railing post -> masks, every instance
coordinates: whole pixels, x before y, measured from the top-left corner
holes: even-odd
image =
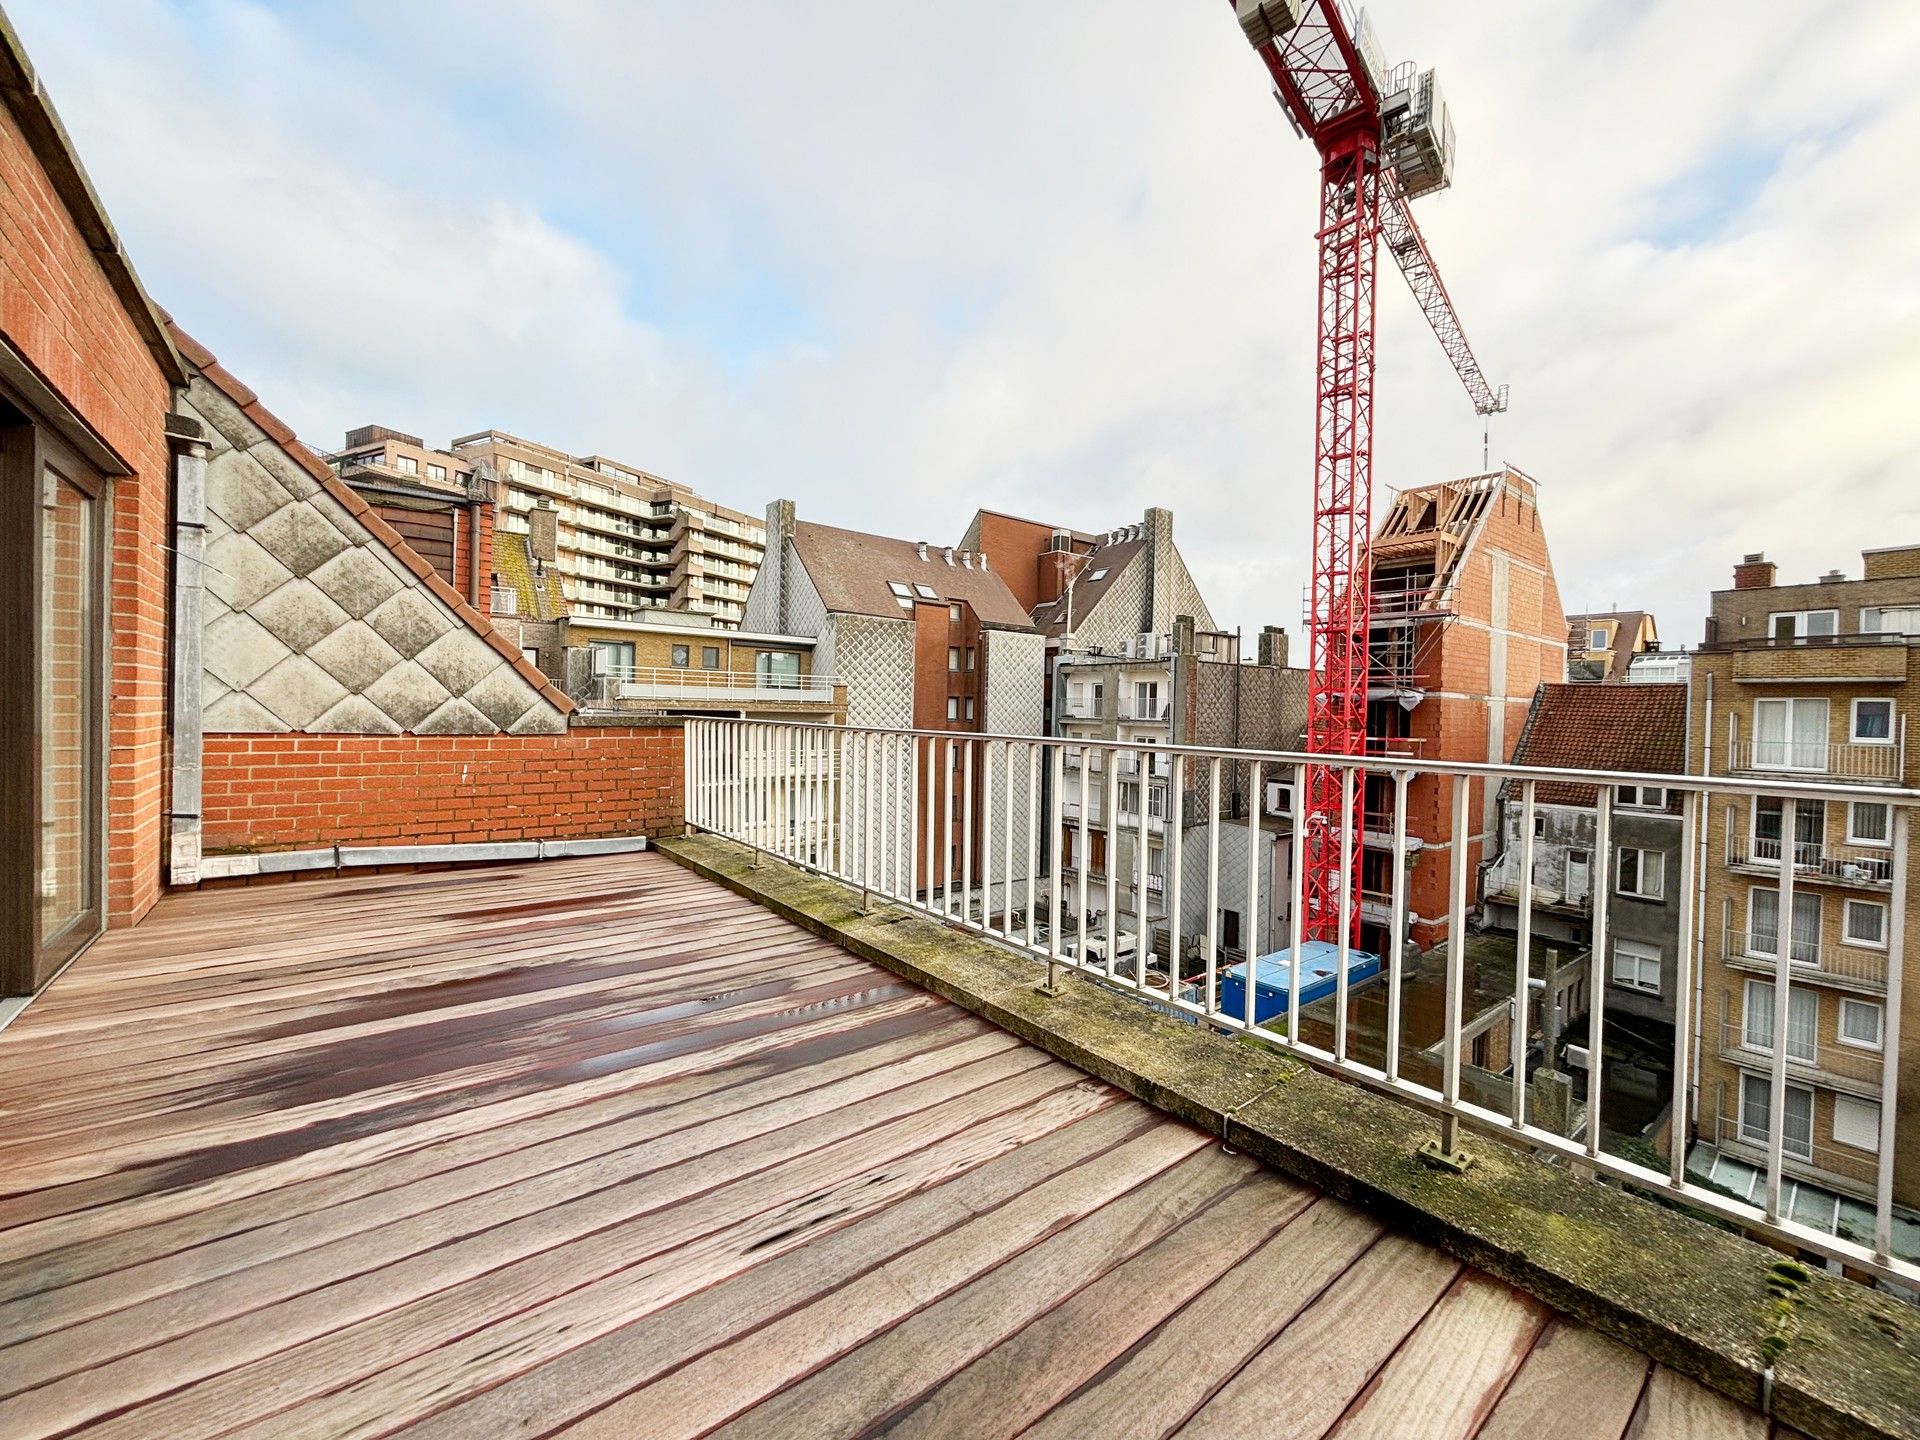
[[[1115,973],[1117,943],[1118,797],[1118,748],[1110,746],[1105,748],[1106,760],[1106,783],[1103,821],[1106,843],[1106,943],[1103,969],[1110,981]]]
[[[1784,1152],[1787,1053],[1791,982],[1790,970],[1793,941],[1794,877],[1789,838],[1796,834],[1798,801],[1790,797],[1782,800],[1782,837],[1775,944],[1774,1016],[1770,1073],[1770,1102],[1766,1188],[1766,1213],[1770,1222],[1781,1218],[1781,1186]],[[1743,1039],[1745,1016],[1744,1007],[1742,1013]]]
[[[1458,1114],[1464,969],[1468,818],[1471,777],[1457,774],[1452,781],[1452,825],[1450,855],[1450,905],[1448,947],[1444,996],[1444,1051],[1442,1057],[1442,1097],[1441,1134],[1437,1146],[1430,1142],[1421,1152],[1424,1157],[1447,1168],[1463,1168],[1466,1162],[1458,1143]]]
[[[1223,817],[1221,813],[1221,759],[1216,755],[1210,761],[1208,821],[1207,906],[1203,957],[1205,993],[1203,997],[1203,1009],[1210,1014],[1219,1013],[1217,981],[1219,908],[1219,839]]]
[[[1257,759],[1248,759],[1249,811],[1247,833],[1247,904],[1242,925],[1244,1021],[1249,1031],[1257,1027],[1257,960],[1259,953],[1259,923],[1261,910],[1258,885],[1262,763]],[[1293,995],[1297,994],[1298,952],[1293,957],[1295,983],[1289,998],[1291,1024]]]
[[[1026,744],[1028,779],[1026,892],[1026,912],[1025,940],[1028,950],[1034,948],[1037,871],[1039,850],[1040,800],[1040,747],[1036,741]]]
[[[1592,939],[1588,971],[1588,1056],[1587,1155],[1598,1156],[1601,1152],[1601,1131],[1604,1081],[1603,1072],[1607,953],[1609,938],[1611,879],[1614,870],[1612,838],[1615,791],[1610,785],[1597,786],[1596,844],[1592,870],[1594,882]]]
[[[1340,850],[1341,880],[1338,896],[1339,935],[1337,945],[1336,1005],[1334,1050],[1337,1061],[1344,1062],[1347,1057],[1348,1001],[1354,908],[1356,901],[1354,890],[1354,830],[1356,770],[1350,765],[1342,769],[1342,813],[1343,819]],[[1299,959],[1297,946],[1295,952],[1296,989]]]
[[[1694,889],[1697,877],[1697,848],[1705,798],[1701,792],[1689,791],[1682,798],[1679,935],[1677,940],[1674,1049],[1672,1092],[1669,1108],[1669,1181],[1676,1187],[1684,1184],[1688,1143],[1689,1098],[1691,1086],[1690,1051],[1696,1019],[1693,1013],[1693,965],[1696,936],[1703,917],[1696,914]]]
[[[1064,823],[1055,824],[1054,816],[1056,809],[1064,820],[1064,769],[1065,745],[1056,742],[1051,748],[1049,758],[1051,778],[1049,802],[1042,815],[1048,830],[1048,849],[1051,856],[1049,883],[1049,932],[1047,990],[1053,994],[1057,988],[1063,924],[1060,907],[1065,831]]]
[[[1901,1059],[1901,1018],[1910,842],[1910,806],[1892,806],[1892,889],[1889,908],[1887,985],[1882,1024],[1883,1051],[1878,1166],[1876,1181],[1874,1253],[1883,1263],[1891,1259],[1891,1225],[1897,1130],[1899,1119],[1899,1079]]]
[[[1169,923],[1168,989],[1170,1003],[1178,999],[1181,980],[1181,919],[1180,915],[1184,818],[1183,793],[1185,755],[1176,753],[1171,759],[1166,817],[1167,837],[1167,871],[1163,886],[1163,904]]]
[[[1520,826],[1520,850],[1519,907],[1515,973],[1515,1005],[1510,1047],[1510,1062],[1513,1070],[1512,1085],[1513,1124],[1518,1128],[1525,1124],[1526,1071],[1525,1062],[1530,1026],[1531,931],[1534,901],[1535,825],[1537,802],[1537,781],[1522,781],[1522,798]]]
[[[1304,898],[1304,882],[1306,846],[1305,816],[1306,806],[1306,766],[1297,764],[1292,773],[1289,881],[1289,916],[1290,982],[1287,1030],[1290,1043],[1298,1040],[1300,1002],[1299,972],[1301,951],[1305,941],[1306,921]]]
[[[1392,897],[1390,917],[1388,991],[1385,1072],[1390,1080],[1398,1080],[1405,934],[1407,914],[1406,817],[1409,777],[1405,770],[1393,772],[1394,790],[1394,811],[1392,831]],[[1295,856],[1302,853],[1296,820]],[[1301,807],[1296,791],[1296,817]],[[1298,882],[1296,878],[1294,898],[1298,901]]]

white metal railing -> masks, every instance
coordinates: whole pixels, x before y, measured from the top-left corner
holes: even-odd
[[[1899,743],[1839,742],[1791,739],[1775,740],[1741,739],[1733,743],[1732,769],[1745,773],[1793,773],[1824,776],[1844,781],[1899,782],[1904,772],[1904,745]]]
[[[1804,841],[1792,845],[1794,867],[1805,879],[1863,888],[1887,889],[1892,883],[1892,858],[1887,849]],[[1729,825],[1727,863],[1733,867],[1773,873],[1779,866],[1783,844],[1778,836],[1745,836]]]
[[[1886,954],[1831,944],[1818,937],[1797,935],[1789,942],[1795,976],[1824,977],[1865,984],[1871,987],[1885,987],[1888,971]],[[1724,931],[1723,960],[1739,968],[1770,967],[1777,961],[1780,945],[1777,931],[1749,931],[1729,928]]]
[[[1438,1116],[1442,1150],[1455,1152],[1460,1124],[1712,1213],[1763,1235],[1910,1287],[1920,1286],[1920,1260],[1893,1250],[1894,1141],[1899,1108],[1900,996],[1911,821],[1920,790],[1866,789],[1812,780],[1649,775],[1034,737],[698,717],[686,723],[686,823],[843,882],[867,905],[879,898],[1007,945],[1045,965],[1049,985],[1064,968],[1114,987],[1169,1015],[1258,1039],[1321,1069]],[[1882,1051],[1849,1066],[1870,1076],[1886,1122],[1871,1162],[1874,1227],[1869,1244],[1802,1224],[1782,1203],[1786,1136],[1777,1124],[1767,1135],[1763,1199],[1738,1200],[1687,1175],[1688,1134],[1712,1143],[1718,1101],[1702,1101],[1702,1044],[1718,1058],[1712,1019],[1699,1013],[1709,963],[1705,910],[1708,808],[1757,795],[1779,800],[1784,833],[1793,833],[1797,803],[1866,800],[1892,808]],[[1615,786],[1662,786],[1679,801],[1682,842],[1672,893],[1681,897],[1673,983],[1673,1087],[1681,1137],[1663,1168],[1608,1149],[1607,1026],[1613,962]],[[1543,1014],[1533,953],[1536,790],[1542,781],[1597,785],[1589,946],[1560,976],[1564,1003]],[[1519,811],[1512,969],[1467,966],[1470,844],[1490,795],[1504,786]],[[1391,862],[1363,894],[1354,891],[1360,834],[1310,832],[1302,807],[1311,773],[1331,773],[1352,804],[1368,780],[1391,793]],[[1439,787],[1441,821],[1419,863],[1445,872],[1445,942],[1413,968],[1408,786]],[[1148,814],[1120,814],[1118,757],[1151,750],[1169,761],[1168,788],[1192,823],[1153,828]],[[1345,877],[1325,940],[1308,936],[1297,898],[1311,847],[1323,847]],[[1789,1034],[1789,999],[1808,977],[1783,954],[1772,961],[1774,1034]],[[1788,1055],[1777,1049],[1741,1061],[1768,1081],[1771,1116],[1787,1116]],[[1272,817],[1264,806],[1222,807],[1206,797],[1262,793],[1266,781],[1287,782],[1290,813]],[[1121,918],[1141,890],[1161,899],[1142,945]],[[1600,1069],[1584,1103],[1559,1102],[1592,1058]],[[1797,873],[1790,864],[1777,870],[1779,912],[1791,916]],[[1355,922],[1363,912],[1385,918],[1367,933],[1384,955],[1361,952]],[[1071,749],[1105,751],[1105,767],[1065,765]],[[1496,1008],[1510,1043],[1485,1049]],[[1537,1088],[1542,1067],[1561,1081]]]
[[[1170,702],[1160,698],[1145,699],[1130,696],[1120,699],[1119,718],[1126,721],[1138,723],[1156,723],[1166,721],[1170,714]]]
[[[704,702],[729,701],[831,702],[840,681],[834,676],[752,673],[700,667],[639,667],[614,665],[598,668],[595,677],[605,699],[696,699]]]

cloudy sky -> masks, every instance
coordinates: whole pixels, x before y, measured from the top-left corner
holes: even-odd
[[[746,510],[787,495],[812,519],[950,543],[979,504],[1098,529],[1171,505],[1182,547],[1225,623],[1300,625],[1310,476],[1314,160],[1281,118],[1225,4],[1199,0],[808,0],[5,0],[150,290],[309,440],[324,447],[364,421],[446,438],[490,425],[644,465]],[[1485,368],[1514,391],[1491,450],[1538,477],[1566,608],[1652,607],[1669,642],[1697,642],[1707,595],[1742,551],[1766,549],[1794,579],[1857,566],[1860,548],[1920,539],[1920,202],[1911,137],[1920,132],[1920,6],[1878,0],[1378,1],[1371,13],[1389,56],[1438,67],[1460,137],[1456,187],[1420,203],[1420,216]],[[1478,471],[1482,429],[1389,263],[1382,277],[1377,480],[1384,491]]]

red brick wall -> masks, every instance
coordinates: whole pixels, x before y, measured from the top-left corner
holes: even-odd
[[[0,296],[0,331],[75,411],[85,418],[134,471],[112,483],[111,588],[112,630],[107,870],[109,919],[117,925],[137,920],[159,896],[165,753],[168,455],[163,426],[171,398],[169,382],[33,155],[11,111],[0,105]]]
[[[292,850],[330,845],[427,844],[664,834],[684,824],[683,728],[671,726],[578,726],[563,736],[503,736],[207,735],[203,759],[203,829],[205,850]]]

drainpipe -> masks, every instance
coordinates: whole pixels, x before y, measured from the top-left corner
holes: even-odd
[[[205,495],[208,447],[202,425],[192,417],[169,413],[164,424],[172,450],[174,578],[170,644],[172,656],[171,755],[168,880],[172,885],[192,884],[198,880],[202,849],[202,706],[204,557],[206,524]]]
[[[1696,884],[1695,991],[1693,1009],[1692,1058],[1690,1064],[1690,1115],[1696,1130],[1700,1124],[1702,1037],[1706,1021],[1704,1010],[1704,977],[1708,938],[1708,917],[1705,909],[1709,852],[1708,838],[1711,816],[1711,801],[1703,800],[1701,808],[1702,817],[1696,841]],[[1711,671],[1706,675],[1703,709],[1701,774],[1708,777],[1713,773],[1711,764],[1714,709],[1714,676]]]
[[[491,614],[491,605],[483,607],[481,603],[480,511],[481,500],[478,482],[470,482],[465,507],[469,544],[469,561],[467,587],[469,603],[484,614]]]

